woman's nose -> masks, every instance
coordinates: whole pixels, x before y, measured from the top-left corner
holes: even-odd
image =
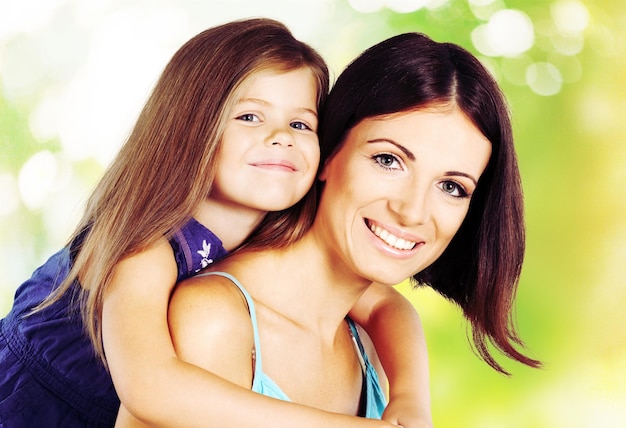
[[[431,208],[428,196],[428,189],[424,186],[420,186],[414,183],[411,183],[396,192],[390,199],[389,204],[390,209],[397,215],[401,223],[407,226],[423,224],[429,221],[431,214]]]

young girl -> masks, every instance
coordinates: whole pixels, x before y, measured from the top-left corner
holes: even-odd
[[[470,53],[451,43],[438,43],[419,33],[407,33],[386,40],[364,52],[340,75],[327,100],[320,125],[320,141],[326,161],[319,175],[320,201],[315,219],[300,240],[289,242],[276,235],[273,243],[257,246],[253,237],[247,248],[208,268],[208,272],[181,282],[174,291],[169,310],[172,337],[179,356],[234,383],[269,396],[339,413],[381,416],[380,397],[373,353],[368,356],[358,344],[358,333],[348,316],[350,309],[374,282],[391,285],[407,277],[432,287],[462,307],[472,326],[475,344],[486,361],[500,371],[485,343],[490,341],[511,358],[533,367],[539,363],[516,350],[520,341],[510,320],[524,249],[522,206],[523,202],[509,118],[503,96],[487,70]],[[221,419],[219,427],[250,426],[250,419],[262,412],[243,399],[239,401],[215,402],[209,410],[219,413],[219,407],[241,408],[236,418]],[[280,402],[267,400],[264,414],[269,426],[293,426],[294,419],[284,420]],[[392,328],[402,334],[410,333],[404,324]],[[312,426],[305,420],[294,424],[299,427]]]
[[[188,402],[196,404],[186,416],[208,423],[204,403],[238,394],[218,378],[176,358],[167,324],[168,301],[175,282],[191,276],[241,245],[250,234],[261,236],[284,236],[288,241],[296,239],[303,231],[293,226],[312,216],[311,197],[296,205],[312,184],[318,167],[317,112],[328,91],[328,72],[322,59],[310,47],[296,40],[282,24],[262,18],[224,24],[199,34],[181,48],[166,67],[128,139],[89,199],[83,218],[65,248],[56,253],[17,290],[12,310],[0,323],[0,420],[4,426],[113,426],[119,407],[118,393],[125,408],[148,423],[175,424]],[[423,338],[417,316],[409,303],[390,288],[374,287],[355,308],[354,319],[369,329],[380,351],[391,382],[391,398],[399,397],[389,416],[406,411],[408,423],[413,418],[415,401],[428,410],[427,376]],[[409,341],[402,353],[387,345],[394,337],[383,332],[400,323],[410,326]],[[327,423],[336,427],[331,414]]]

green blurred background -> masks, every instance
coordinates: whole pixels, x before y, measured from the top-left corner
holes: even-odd
[[[75,224],[87,195],[124,139],[157,76],[176,49],[197,32],[224,21],[251,16],[269,16],[283,21],[301,38],[320,50],[335,75],[361,50],[389,36],[406,31],[423,31],[436,40],[456,42],[475,53],[493,72],[509,99],[525,191],[528,235],[527,255],[517,301],[518,327],[531,355],[544,361],[545,367],[538,371],[499,359],[514,374],[509,378],[497,374],[473,354],[467,342],[467,326],[458,310],[428,289],[409,290],[406,284],[399,285],[421,313],[429,345],[434,422],[438,428],[459,427],[494,428],[626,427],[626,222],[626,119],[626,11],[622,0],[469,0],[234,0],[212,1],[182,0],[0,0],[0,316],[9,311],[14,290],[37,266],[62,245]]]

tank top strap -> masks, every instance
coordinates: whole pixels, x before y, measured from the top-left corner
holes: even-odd
[[[378,375],[374,367],[371,363],[366,352],[360,337],[356,324],[348,317],[345,318],[349,326],[356,352],[362,367],[364,376],[364,387],[362,393],[362,399],[359,412],[359,416],[363,416],[367,418],[377,419],[381,419],[387,404],[386,396],[383,392]]]
[[[357,356],[361,365],[362,370],[365,374],[369,361],[363,345],[355,323],[351,318],[347,317],[346,316],[346,320],[349,326],[350,331],[355,348]]]
[[[254,391],[256,383],[261,381],[263,373],[262,370],[262,359],[256,312],[253,299],[242,284],[232,275],[226,272],[216,271],[212,272],[204,272],[196,276],[221,276],[230,280],[239,290],[246,301],[251,320],[253,330],[254,342],[253,355],[254,367],[253,386],[252,388]]]

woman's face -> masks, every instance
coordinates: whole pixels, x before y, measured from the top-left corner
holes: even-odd
[[[326,164],[320,177],[325,183],[316,223],[316,233],[323,235],[322,242],[329,243],[333,257],[339,258],[355,273],[370,280],[388,284],[395,284],[424,269],[440,256],[459,228],[468,210],[471,197],[491,155],[491,144],[457,107],[404,112],[382,117],[365,119],[349,131],[341,148]]]

